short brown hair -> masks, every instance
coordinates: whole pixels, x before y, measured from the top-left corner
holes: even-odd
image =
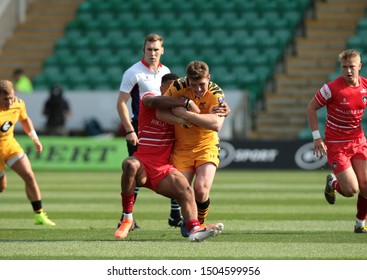
[[[209,75],[209,67],[205,62],[201,61],[193,61],[189,63],[186,68],[186,76],[190,79],[194,80],[198,80],[202,78],[210,76]]]
[[[8,80],[0,80],[0,94],[4,94],[4,93],[8,95],[9,94],[13,91],[14,91],[14,87],[12,82]]]
[[[360,60],[360,52],[354,49],[347,49],[340,53],[338,57],[340,62],[346,60],[344,61],[349,61],[355,58],[359,58]]]
[[[145,38],[144,45],[143,49],[145,49],[146,43],[149,42],[153,42],[160,41],[163,48],[163,45],[164,41],[162,36],[158,34],[154,33],[151,34],[147,35]]]

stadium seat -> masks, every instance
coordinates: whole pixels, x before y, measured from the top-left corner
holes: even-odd
[[[360,19],[357,25],[357,33],[361,32],[362,31],[367,31],[367,15],[364,19],[363,17],[361,20]]]
[[[100,68],[100,60],[99,56],[95,55],[93,55],[85,57],[81,56],[77,57],[79,67],[85,70],[88,70],[89,68],[93,68],[97,67]]]
[[[269,61],[269,63],[271,63],[275,66],[277,62],[279,62],[282,58],[284,53],[284,49],[282,48],[267,48],[266,50],[265,48],[263,55],[266,55],[268,57]]]
[[[274,1],[277,5],[277,9],[283,14],[285,14],[291,12],[298,13],[302,16],[305,11],[305,9],[306,7],[304,3],[301,2],[304,2],[299,0],[295,1],[277,0],[275,1]]]
[[[348,48],[352,48],[356,49],[362,52],[367,45],[367,40],[366,40],[361,36],[359,36],[358,34],[353,36],[348,39],[347,46]]]
[[[277,30],[292,30],[294,29],[293,26],[289,25],[289,19],[288,19],[285,17],[278,15],[278,19],[274,20],[268,20],[267,28],[270,32],[271,34],[275,34]]]
[[[39,90],[48,90],[50,86],[47,76],[43,73],[40,73],[35,76],[32,81],[33,83],[34,89]]]
[[[302,18],[303,18],[301,14],[297,12],[289,11],[291,12],[284,13],[283,16],[288,20],[289,24],[289,26],[293,29],[295,29],[300,23]]]
[[[210,67],[211,79],[214,82],[219,85],[222,89],[235,88],[237,87],[236,82],[237,76],[231,73],[229,68],[225,66],[216,66],[214,67]]]
[[[265,1],[267,2],[261,1],[255,1],[255,7],[256,11],[263,17],[267,17],[265,15],[269,13],[267,12],[278,12],[279,8],[279,6],[278,1],[274,0],[272,1]]]
[[[272,35],[278,38],[279,41],[281,45],[286,46],[292,39],[292,33],[290,29],[288,28],[284,28],[286,29],[279,29],[274,31]]]
[[[227,21],[223,16],[224,15],[217,14],[216,12],[212,11],[207,11],[209,12],[205,13],[200,17],[201,21],[201,26],[197,26],[203,28],[204,28],[210,32],[211,30],[215,30],[225,28]],[[234,20],[233,17],[232,20]],[[195,20],[198,21],[198,19]]]
[[[238,15],[238,13],[227,13],[229,12],[222,14],[222,19],[223,19],[225,24],[224,28],[229,32],[239,30],[247,30],[247,23],[246,16],[244,15]],[[256,13],[252,13],[250,14],[256,15]]]
[[[256,20],[252,19],[247,19],[246,22],[246,27],[248,31],[252,34],[256,34],[257,33],[261,30],[267,30],[268,22],[269,21],[265,18],[257,18]]]

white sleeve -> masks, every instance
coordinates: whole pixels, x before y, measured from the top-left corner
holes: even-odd
[[[120,91],[130,93],[135,85],[137,84],[137,75],[132,71],[128,69],[123,75],[122,77],[122,81],[120,87]]]

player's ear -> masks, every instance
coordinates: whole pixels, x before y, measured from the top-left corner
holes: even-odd
[[[162,47],[162,50],[161,55],[165,54],[164,53],[164,47]]]

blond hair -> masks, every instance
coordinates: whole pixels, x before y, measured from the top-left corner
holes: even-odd
[[[345,61],[350,61],[356,58],[360,60],[361,59],[360,54],[360,52],[354,49],[348,49],[343,51],[339,54],[338,58],[340,62]]]
[[[14,87],[12,82],[8,80],[0,80],[0,94],[4,94],[5,93],[7,95],[14,91]]]

